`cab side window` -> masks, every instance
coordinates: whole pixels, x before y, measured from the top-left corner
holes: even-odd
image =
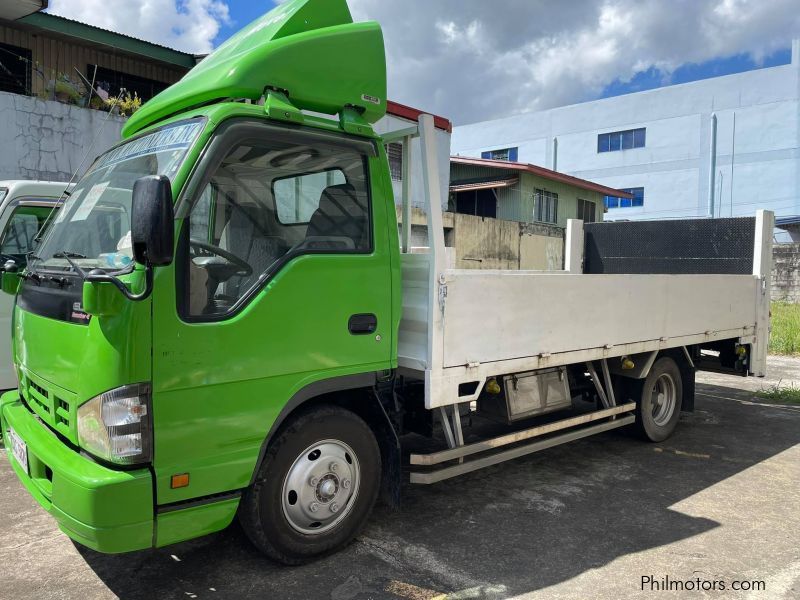
[[[272,275],[295,257],[304,254],[337,254],[370,253],[372,245],[366,155],[345,143],[315,141],[313,145],[277,139],[261,139],[242,143],[232,148],[216,167],[193,204],[189,217],[189,238],[187,292],[184,311],[191,317],[219,317],[233,312]]]
[[[21,205],[15,208],[0,237],[0,253],[5,257],[13,257],[19,264],[20,260],[24,262],[28,253],[33,251],[36,244],[36,237],[52,210],[51,206]]]

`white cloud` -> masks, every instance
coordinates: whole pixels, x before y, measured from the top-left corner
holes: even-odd
[[[779,48],[787,48],[793,36],[800,36],[800,13],[794,0],[515,0],[348,0],[355,20],[380,20],[386,36],[390,98],[447,116],[459,124],[577,102],[597,97],[614,80],[628,81],[638,73],[655,66],[667,79],[678,66],[749,52],[757,61]],[[208,52],[221,24],[229,22],[228,0],[50,0],[50,12],[190,52]]]
[[[228,4],[221,0],[115,0],[50,0],[48,12],[61,16],[191,53],[205,53],[212,50],[212,41],[219,31],[221,24],[229,22]]]
[[[654,66],[667,76],[678,66],[749,52],[757,61],[779,48],[787,48],[793,36],[800,36],[800,15],[796,0],[574,0],[559,2],[548,0],[406,0],[400,3],[383,0],[349,0],[355,19],[376,19],[383,25],[387,45],[390,98],[442,114],[463,123],[593,99],[614,80],[629,81],[636,73]]]

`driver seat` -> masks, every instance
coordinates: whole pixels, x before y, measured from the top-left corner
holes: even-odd
[[[313,249],[344,249],[367,250],[369,246],[369,214],[366,194],[358,193],[353,185],[345,183],[326,187],[320,197],[319,205],[312,215],[307,228],[305,247]]]
[[[222,285],[224,295],[233,299],[237,299],[253,285],[258,279],[285,251],[277,239],[266,235],[259,226],[254,216],[250,214],[245,206],[237,203],[231,203],[231,216],[223,231],[223,239],[227,240],[228,250],[237,256],[245,260],[252,268],[252,274],[246,277],[242,276],[234,276]]]

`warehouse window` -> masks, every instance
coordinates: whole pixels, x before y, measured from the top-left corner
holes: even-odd
[[[503,160],[516,162],[518,159],[518,150],[517,146],[512,148],[509,148],[485,151],[481,153],[481,159]]]
[[[0,91],[27,95],[31,95],[31,73],[32,55],[31,50],[2,43],[0,43]]]
[[[646,137],[646,128],[635,129],[598,134],[597,149],[598,153],[624,150],[645,147]]]
[[[576,218],[582,220],[587,223],[595,222],[596,219],[595,214],[595,206],[594,202],[578,199],[577,202],[577,214]]]
[[[547,223],[556,223],[558,220],[558,194],[536,188],[534,195],[534,220]]]
[[[388,143],[386,147],[391,177],[392,181],[402,181],[403,161],[403,145],[400,143]]]
[[[136,95],[144,101],[149,100],[169,86],[170,84],[98,66],[95,74],[95,65],[89,64],[87,68],[87,80],[95,82],[95,88],[101,88],[112,98],[116,97],[122,88],[125,88],[126,92],[132,96]]]
[[[632,188],[622,189],[620,190],[634,195],[632,199],[613,196],[605,196],[604,201],[605,207],[609,209],[614,208],[619,208],[642,207],[644,203],[644,187],[638,187],[636,188]]]
[[[482,189],[478,190],[461,192],[455,194],[455,213],[470,215],[481,217],[496,218],[497,210],[497,199],[494,189]]]

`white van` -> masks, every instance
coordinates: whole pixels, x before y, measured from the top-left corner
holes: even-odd
[[[37,235],[67,186],[66,182],[50,182],[15,180],[0,181],[0,266],[13,259],[21,269],[25,266],[28,254],[33,250]],[[11,316],[14,304],[14,297],[7,294],[0,294],[0,390],[15,388],[18,383],[11,360],[10,330]]]

